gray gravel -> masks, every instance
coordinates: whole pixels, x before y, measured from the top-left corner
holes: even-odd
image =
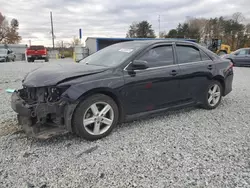
[[[0,187],[88,187],[220,187],[250,187],[250,86],[250,68],[235,68],[235,78],[232,93],[223,99],[222,103],[217,109],[210,111],[194,108],[165,113],[156,117],[121,125],[109,136],[101,140],[93,142],[88,142],[70,134],[44,141],[28,138],[19,129],[16,125],[15,113],[11,110],[9,102],[11,96],[4,90],[8,88],[19,88],[21,79],[27,72],[40,66],[46,66],[46,64],[38,63],[9,63],[0,65],[0,116]],[[65,59],[62,63],[66,63]]]

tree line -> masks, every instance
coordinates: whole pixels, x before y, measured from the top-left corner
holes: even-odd
[[[184,22],[178,24],[176,28],[170,30],[168,33],[164,32],[160,32],[160,38],[183,38],[196,39],[200,43],[208,43],[212,39],[217,39],[221,40],[223,44],[230,45],[233,50],[244,47],[250,47],[250,23],[244,24],[245,18],[243,14],[239,12],[233,14],[233,15],[229,17],[217,17],[208,19],[204,18],[189,18]],[[130,26],[126,36],[128,38],[157,38],[151,24],[147,21],[143,21],[135,24],[135,22]]]

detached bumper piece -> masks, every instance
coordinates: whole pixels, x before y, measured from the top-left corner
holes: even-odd
[[[39,103],[29,104],[24,100],[20,97],[20,92],[16,91],[12,94],[11,101],[11,106],[14,111],[18,113],[17,117],[18,121],[18,124],[22,126],[22,128],[28,136],[34,137],[40,139],[46,139],[50,138],[54,136],[61,135],[69,132],[65,127],[63,121],[63,114],[62,110],[65,104],[64,102],[52,104],[54,103],[47,104],[49,103]]]

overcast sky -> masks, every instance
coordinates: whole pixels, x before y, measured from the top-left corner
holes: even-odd
[[[167,31],[176,27],[179,22],[183,22],[188,16],[195,17],[203,17],[208,18],[218,16],[228,16],[236,12],[242,12],[246,18],[250,23],[250,0],[244,0],[171,0],[38,0],[0,0],[0,10],[8,19],[17,18],[20,24],[19,31],[23,39],[22,43],[28,44],[28,40],[31,40],[32,44],[42,44],[48,46],[52,45],[51,39],[50,12],[53,11],[54,31],[56,38],[56,42],[61,41],[70,42],[74,36],[78,37],[78,31],[81,27],[83,31],[83,40],[87,37],[93,36],[112,37],[125,37],[130,24],[134,21],[148,20],[152,25],[157,35],[158,33],[158,15],[161,15],[161,31]]]

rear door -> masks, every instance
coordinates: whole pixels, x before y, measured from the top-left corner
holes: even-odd
[[[128,114],[133,114],[153,110],[160,109],[168,106],[173,105],[178,102],[179,86],[178,73],[179,75],[179,66],[175,62],[174,53],[172,44],[168,44],[164,45],[159,45],[151,47],[134,59],[139,60],[143,60],[148,62],[148,68],[144,70],[137,70],[129,71],[129,65],[124,71],[125,86],[123,89],[125,105]]]
[[[215,69],[215,65],[209,56],[207,55],[200,49],[194,45],[190,44],[185,44],[177,43],[176,46],[176,51],[178,62],[181,72],[180,71],[181,76],[180,85],[181,94],[181,98],[184,100],[197,100],[201,95],[202,97],[203,92],[206,89],[209,82],[209,78],[212,77],[213,72]]]

